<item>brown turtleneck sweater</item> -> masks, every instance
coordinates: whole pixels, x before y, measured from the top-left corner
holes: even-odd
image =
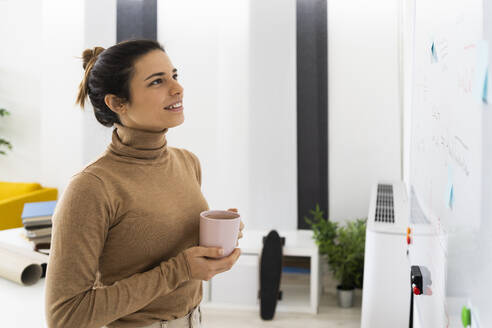
[[[168,129],[158,132],[143,131],[115,124],[110,145],[102,156],[74,175],[58,203],[53,216],[52,241],[49,262],[47,267],[45,291],[45,311],[48,327],[143,327],[159,320],[170,320],[184,316],[202,300],[201,280],[191,280],[188,261],[182,251],[199,244],[199,212],[210,209],[201,191],[201,170],[198,158],[188,150],[167,146],[166,134]]]

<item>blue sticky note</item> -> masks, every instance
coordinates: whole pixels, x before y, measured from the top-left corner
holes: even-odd
[[[453,175],[453,171],[451,167],[452,166],[448,166],[448,175],[446,191],[445,196],[445,206],[448,208],[453,209],[454,199],[454,192]]]
[[[488,104],[488,70],[487,70],[485,75],[485,79],[483,87],[482,97],[482,101],[483,103]]]
[[[437,53],[436,49],[435,44],[433,41],[432,43],[430,51],[431,49],[431,63],[437,63],[438,60]]]
[[[448,207],[451,209],[453,209],[454,199],[454,187],[455,186],[451,185],[450,193],[449,194],[449,198]]]
[[[481,103],[487,103],[488,81],[488,42],[482,39],[477,45],[476,65],[474,71],[474,78],[472,94],[476,102]]]

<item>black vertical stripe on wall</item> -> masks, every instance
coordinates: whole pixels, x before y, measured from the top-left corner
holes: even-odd
[[[117,42],[134,39],[144,39],[157,40],[157,0],[142,0],[138,1],[132,0],[117,0]]]
[[[326,219],[328,215],[328,118],[327,72],[327,0],[297,0],[296,10],[297,58],[297,118],[298,182],[298,229],[310,229],[309,225],[305,222],[304,217],[312,217],[310,212],[318,203]]]

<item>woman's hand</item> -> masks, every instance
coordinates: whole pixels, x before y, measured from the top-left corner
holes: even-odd
[[[244,229],[244,225],[241,219],[240,224],[240,230],[238,236],[238,240],[243,237],[243,235],[242,230]],[[232,211],[238,213],[238,210],[235,208],[230,208],[226,211]],[[236,246],[238,246],[238,242],[237,240]]]
[[[241,253],[239,248],[235,248],[233,252],[229,256],[218,259],[220,257],[224,255],[219,251],[223,250],[219,247],[213,247],[195,246],[185,250],[184,254],[188,261],[190,270],[191,279],[208,281],[217,274],[230,270],[234,264],[235,264]]]

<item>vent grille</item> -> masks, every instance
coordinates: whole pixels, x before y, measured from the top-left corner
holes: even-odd
[[[393,191],[393,186],[388,184],[379,184],[377,192],[377,198],[375,218],[375,222],[390,223],[394,223],[394,214]]]

